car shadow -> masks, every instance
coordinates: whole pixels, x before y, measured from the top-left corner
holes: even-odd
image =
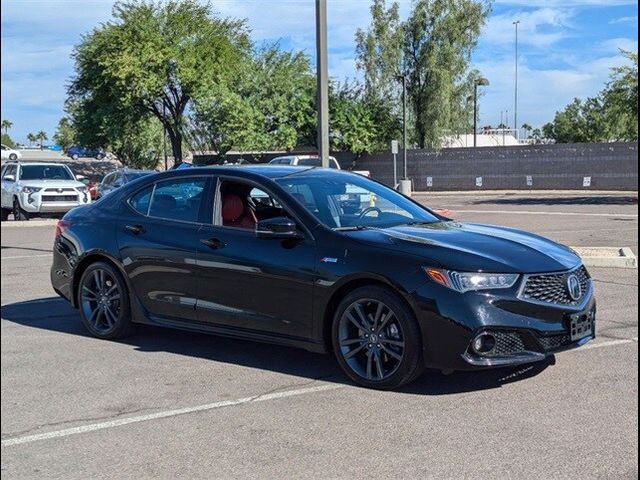
[[[219,362],[239,365],[313,379],[352,385],[351,381],[340,371],[332,355],[320,355],[300,349],[233,339],[217,336],[144,325],[139,325],[135,335],[116,341],[131,346],[140,352],[165,352]],[[553,357],[533,365],[471,372],[456,372],[445,376],[440,371],[429,370],[415,382],[399,390],[405,393],[427,395],[445,395],[499,388],[503,385],[534,377],[556,361]],[[79,314],[67,301],[58,297],[35,300],[2,305],[2,319],[28,327],[86,337],[91,337],[82,324]]]
[[[512,205],[638,205],[638,197],[633,195],[595,195],[593,196],[569,196],[555,197],[551,196],[511,197],[484,199],[476,200],[472,203],[478,205],[485,204]]]

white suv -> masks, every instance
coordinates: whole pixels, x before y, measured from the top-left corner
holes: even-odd
[[[0,174],[1,180],[1,201],[2,221],[7,220],[9,213],[14,213],[14,220],[27,220],[32,216],[63,213],[77,206],[89,204],[91,200],[87,187],[79,181],[83,176],[76,177],[66,165],[54,163],[27,162],[9,162],[3,166]]]

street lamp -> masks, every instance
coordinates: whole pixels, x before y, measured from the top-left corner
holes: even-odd
[[[517,20],[512,23],[515,27],[515,83],[514,102],[515,106],[514,117],[514,127],[516,130],[516,136],[519,141],[518,113],[518,26],[521,21]]]
[[[490,84],[488,79],[483,77],[479,77],[474,82],[474,117],[473,121],[474,139],[473,144],[474,148],[477,147],[477,118],[478,114],[477,109],[477,94],[478,86],[487,86]]]
[[[407,133],[406,110],[406,75],[399,75],[395,78],[402,83],[403,118],[403,179],[408,181],[407,158]]]

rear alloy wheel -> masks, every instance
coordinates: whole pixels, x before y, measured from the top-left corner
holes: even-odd
[[[408,383],[418,377],[423,371],[420,330],[412,312],[397,294],[384,288],[371,286],[358,289],[345,297],[338,307],[333,324],[333,347],[340,366],[353,381],[362,386],[380,389],[393,389]]]
[[[83,273],[80,281],[78,293],[78,300],[82,320],[85,326],[94,336],[105,339],[112,339],[122,337],[131,333],[133,328],[130,318],[129,298],[125,282],[119,272],[112,266],[104,262],[97,262],[90,265]]]
[[[13,207],[12,211],[14,218],[14,220],[22,221],[26,221],[30,219],[29,213],[22,209],[17,199],[14,199]]]

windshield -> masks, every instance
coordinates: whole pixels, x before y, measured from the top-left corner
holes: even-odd
[[[61,165],[22,165],[20,177],[21,180],[45,180],[49,179],[64,180],[74,180],[74,178],[68,169]]]
[[[281,178],[276,181],[297,200],[303,204],[319,221],[330,228],[343,230],[372,227],[384,228],[403,224],[430,223],[441,221],[438,217],[389,188],[358,175],[323,175],[290,176]]]

